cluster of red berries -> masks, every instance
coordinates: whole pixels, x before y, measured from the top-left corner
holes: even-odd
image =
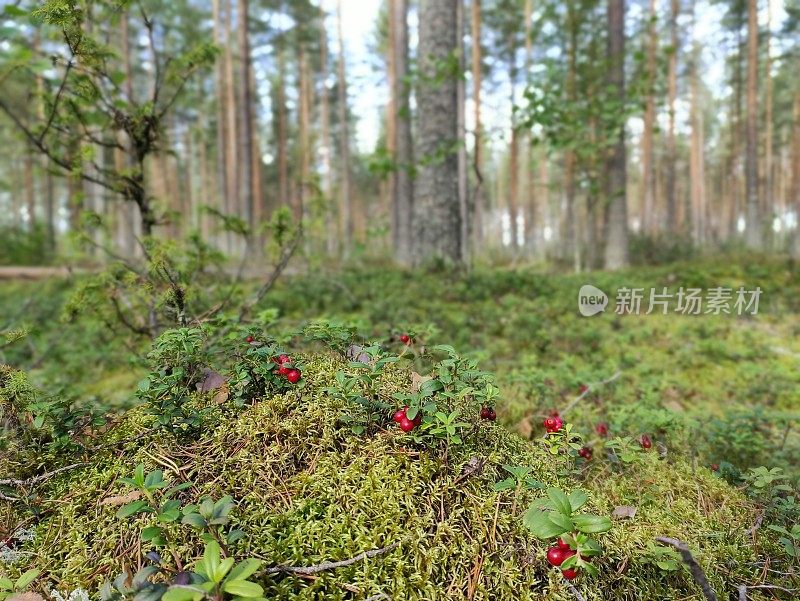
[[[640,437],[639,442],[642,448],[646,450],[651,448],[653,443],[649,436],[646,434],[642,434]]]
[[[548,433],[552,433],[557,432],[562,429],[563,425],[563,421],[559,416],[558,412],[554,411],[548,417],[543,420],[543,424]]]
[[[591,447],[585,446],[578,451],[578,455],[587,461],[591,461],[593,454]]]
[[[274,363],[279,364],[278,373],[286,378],[290,383],[295,384],[301,379],[302,375],[301,371],[293,367],[289,367],[293,360],[287,355],[283,354],[272,359]]]
[[[408,433],[421,424],[422,420],[421,414],[418,412],[413,420],[409,419],[407,415],[408,406],[396,411],[393,416],[393,420],[399,425],[400,429]]]
[[[558,538],[556,546],[550,548],[547,552],[547,561],[555,567],[559,567],[569,558],[576,555],[577,551],[573,550],[563,539]],[[578,575],[578,571],[574,568],[561,569],[563,577],[568,580],[574,580]]]
[[[487,406],[483,406],[480,411],[480,418],[486,420],[495,421],[497,416],[495,409],[492,407]]]
[[[407,345],[411,344],[412,339],[411,338],[408,334],[403,334],[399,336],[399,340],[404,344]]]

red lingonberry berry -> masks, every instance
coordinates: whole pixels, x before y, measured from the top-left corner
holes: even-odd
[[[642,434],[639,441],[642,448],[646,449],[650,449],[652,446],[652,442],[650,438],[647,434]]]
[[[415,428],[415,424],[405,416],[400,420],[399,424],[399,428],[405,432],[410,432]]]
[[[283,354],[278,357],[278,362],[282,364],[291,362],[291,357],[285,354]]]
[[[719,465],[717,464],[711,464],[710,467],[712,471],[719,471]]]
[[[396,411],[393,415],[393,420],[397,423],[399,424],[402,419],[406,418],[406,412],[405,408]]]
[[[279,368],[278,367],[278,372],[280,375],[287,376],[290,371],[292,371],[293,370],[284,364],[281,364]]]
[[[578,571],[574,568],[568,568],[563,570],[562,571],[562,576],[567,580],[571,580],[575,579],[578,575]]]
[[[549,417],[543,420],[543,424],[546,430],[549,432],[555,431],[557,426],[557,419],[553,417]]]
[[[399,336],[400,341],[404,344],[408,345],[410,343],[411,339],[409,335],[407,334],[403,334]]]
[[[300,370],[295,369],[291,369],[286,375],[287,380],[291,383],[295,384],[301,379],[302,375]]]
[[[549,549],[546,554],[547,559],[550,564],[556,567],[560,566],[565,559],[565,551],[557,546]]]
[[[579,393],[582,394],[586,393],[588,390],[588,386],[584,384],[581,384],[579,387]]]
[[[608,433],[608,429],[609,431],[608,425],[604,422],[599,422],[595,427],[595,431],[601,436],[606,436]]]
[[[497,416],[496,412],[494,408],[489,408],[489,414],[488,419],[491,421],[495,421]]]
[[[560,536],[557,540],[557,545],[560,549],[565,550],[571,550],[571,549],[570,545],[565,542]]]
[[[483,406],[480,411],[480,418],[485,420],[489,419],[489,408],[485,406]]]
[[[579,456],[587,460],[591,460],[592,456],[592,449],[588,447],[582,447],[578,452]]]
[[[253,336],[247,336],[246,339],[247,342],[250,343],[254,342],[254,340],[255,340]]]

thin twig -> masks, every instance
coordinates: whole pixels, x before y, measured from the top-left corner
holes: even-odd
[[[560,413],[562,415],[566,413],[570,410],[581,400],[596,388],[602,386],[606,385],[618,379],[621,375],[621,371],[617,371],[609,378],[600,382],[589,384],[583,392],[572,400]]]
[[[25,486],[32,486],[37,484],[63,472],[87,465],[89,465],[85,462],[81,462],[62,467],[52,471],[37,476],[22,480],[16,479],[4,479],[0,480],[0,485]]]
[[[309,566],[277,566],[271,567],[266,570],[267,574],[284,573],[288,573],[302,575],[312,575],[320,572],[348,566],[367,559],[387,553],[397,548],[401,544],[398,542],[382,548],[363,552],[349,559],[340,561],[333,562],[325,561],[315,565]]]
[[[568,589],[578,601],[585,601],[585,599],[580,592],[576,589],[572,583],[566,581],[566,585]]]
[[[273,271],[265,282],[257,292],[252,301],[242,306],[239,317],[239,323],[243,321],[253,307],[257,305],[272,287],[283,272],[299,244],[302,234],[302,225],[298,225],[291,242],[288,246],[283,248],[280,258]]]
[[[673,547],[679,551],[683,561],[687,566],[694,580],[700,587],[704,595],[708,601],[719,601],[705,574],[700,566],[693,556],[686,543],[673,538],[665,537],[657,537],[656,541]]]

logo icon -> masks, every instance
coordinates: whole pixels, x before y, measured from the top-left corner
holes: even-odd
[[[604,311],[608,304],[608,297],[603,291],[592,285],[586,284],[580,288],[578,296],[578,305],[579,311],[582,316],[590,317]]]

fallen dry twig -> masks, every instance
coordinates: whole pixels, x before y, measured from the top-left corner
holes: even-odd
[[[32,486],[37,484],[63,472],[87,465],[85,462],[82,462],[62,467],[52,471],[37,476],[22,480],[18,479],[4,479],[0,480],[0,485],[11,486]]]
[[[363,552],[349,559],[335,562],[325,561],[315,565],[307,566],[274,566],[266,569],[266,573],[270,574],[281,573],[288,573],[302,575],[311,575],[321,572],[351,565],[360,561],[387,553],[397,548],[401,544],[398,542],[381,548]]]
[[[700,587],[704,595],[708,601],[719,601],[705,574],[700,566],[685,543],[676,539],[667,537],[657,537],[655,541],[674,547],[680,554],[683,561],[687,566],[694,580]]]

